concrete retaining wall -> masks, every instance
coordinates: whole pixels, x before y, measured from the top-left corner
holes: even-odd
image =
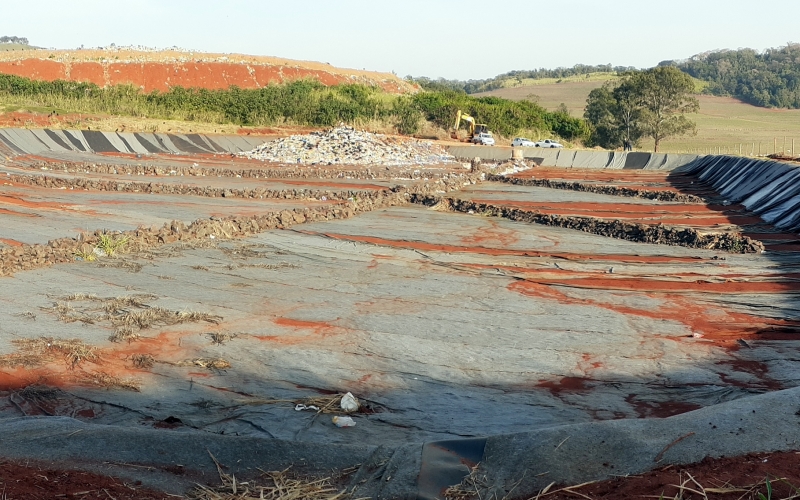
[[[542,166],[551,167],[593,169],[634,169],[657,170],[672,170],[692,162],[697,159],[698,155],[639,152],[597,151],[558,149],[530,148],[518,148],[523,150],[523,157],[531,159],[537,159]],[[448,151],[453,155],[459,158],[468,159],[479,157],[484,160],[497,161],[511,160],[512,149],[507,147],[471,146],[447,146]]]

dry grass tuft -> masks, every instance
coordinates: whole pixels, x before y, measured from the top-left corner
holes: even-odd
[[[189,500],[342,500],[349,499],[350,495],[345,490],[339,491],[331,485],[331,478],[313,479],[292,477],[289,473],[289,469],[282,471],[263,472],[262,479],[265,484],[260,484],[256,481],[239,482],[234,475],[230,475],[224,472],[215,457],[208,452],[217,467],[221,485],[214,488],[200,485],[188,494]]]
[[[30,319],[34,321],[36,320],[36,314],[30,311],[25,311],[25,312],[14,314],[15,317],[25,318]]]
[[[259,263],[253,264],[241,264],[236,267],[243,268],[256,268],[272,270],[287,268],[299,268],[300,266],[286,262],[282,262],[277,264]]]
[[[445,500],[473,500],[481,497],[481,491],[485,491],[489,485],[486,475],[481,475],[479,471],[479,465],[472,467],[469,474],[457,485],[451,486],[446,489],[444,493]]]
[[[121,327],[116,329],[114,333],[108,338],[112,342],[126,342],[130,343],[142,337],[138,332],[134,332],[131,328],[127,327]]]
[[[143,265],[139,263],[122,259],[112,258],[114,259],[106,259],[97,264],[97,267],[109,268],[113,268],[124,269],[132,273],[138,273],[143,269]]]
[[[134,367],[142,369],[148,369],[153,367],[156,361],[152,355],[146,354],[138,354],[131,357],[131,360]]]
[[[259,257],[263,257],[263,252],[259,252],[252,249],[257,248],[262,246],[246,245],[238,245],[238,246],[231,248],[220,247],[220,250],[227,256],[233,259],[243,259]]]
[[[94,372],[87,375],[78,381],[83,383],[108,389],[120,389],[137,392],[140,392],[140,383],[133,379],[125,379],[103,372]]]
[[[209,271],[209,268],[205,266],[199,265],[194,265],[196,266],[191,266],[192,269],[205,271]]]
[[[206,334],[211,338],[213,344],[222,345],[235,338],[239,335],[235,333],[232,334],[224,332],[210,332]]]
[[[231,368],[231,365],[228,361],[221,358],[196,358],[177,362],[174,366],[194,366],[212,370],[222,370]]]
[[[86,324],[109,323],[117,330],[108,338],[114,342],[126,341],[130,342],[139,338],[137,331],[149,329],[155,326],[169,326],[178,324],[203,322],[217,324],[224,318],[220,316],[203,312],[181,311],[173,311],[163,308],[151,306],[147,303],[157,298],[153,295],[145,294],[107,298],[86,294],[74,294],[61,298],[53,307],[43,309],[56,314],[61,321],[68,323],[79,321]],[[80,308],[73,306],[74,302],[89,303]]]
[[[17,348],[17,352],[6,355],[0,356],[0,366],[14,366],[33,367],[42,365],[60,359],[64,359],[69,367],[74,369],[84,361],[94,362],[100,360],[96,351],[97,347],[88,345],[77,339],[60,339],[49,337],[41,337],[34,339],[15,339],[11,341]]]

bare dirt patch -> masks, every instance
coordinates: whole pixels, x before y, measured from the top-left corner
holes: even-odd
[[[76,470],[65,470],[57,468],[52,464],[31,462],[26,459],[25,463],[3,460],[0,464],[0,489],[3,493],[3,498],[12,499],[51,500],[55,498],[84,499],[150,500],[158,500],[176,497],[148,488],[142,487],[140,482],[130,482],[109,476]]]
[[[554,500],[563,500],[581,498],[592,500],[629,498],[680,499],[684,500],[703,499],[735,499],[742,500],[787,499],[800,497],[800,451],[754,454],[728,458],[707,458],[700,463],[682,466],[669,465],[638,476],[621,477],[579,486],[552,486],[532,497],[516,497],[517,499],[538,498]],[[470,496],[451,496],[451,498],[474,498]]]

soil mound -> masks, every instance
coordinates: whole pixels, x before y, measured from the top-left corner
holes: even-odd
[[[253,150],[239,155],[252,159],[281,163],[297,163],[317,165],[344,164],[353,165],[433,165],[454,162],[455,158],[443,148],[428,141],[408,140],[360,131],[344,126],[339,126],[323,132],[315,132],[305,135],[297,135],[265,143]]]
[[[326,85],[357,83],[378,86],[391,93],[406,93],[418,91],[417,87],[392,74],[339,68],[323,63],[300,61],[271,57],[230,54],[208,54],[175,50],[157,51],[98,49],[90,50],[56,51],[46,50],[0,51],[0,72],[45,81],[62,80],[93,83],[103,87],[121,84],[132,84],[147,92],[154,90],[166,91],[175,86],[215,89],[226,89],[232,85],[247,89],[260,88],[269,84],[305,79],[315,79]]]

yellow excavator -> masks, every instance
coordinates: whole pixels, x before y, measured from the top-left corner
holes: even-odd
[[[456,117],[454,126],[451,132],[451,138],[458,140],[457,132],[462,121],[467,122],[469,135],[467,141],[470,142],[476,134],[485,133],[489,133],[488,125],[484,124],[477,124],[474,118],[464,113],[460,110],[458,110]]]

